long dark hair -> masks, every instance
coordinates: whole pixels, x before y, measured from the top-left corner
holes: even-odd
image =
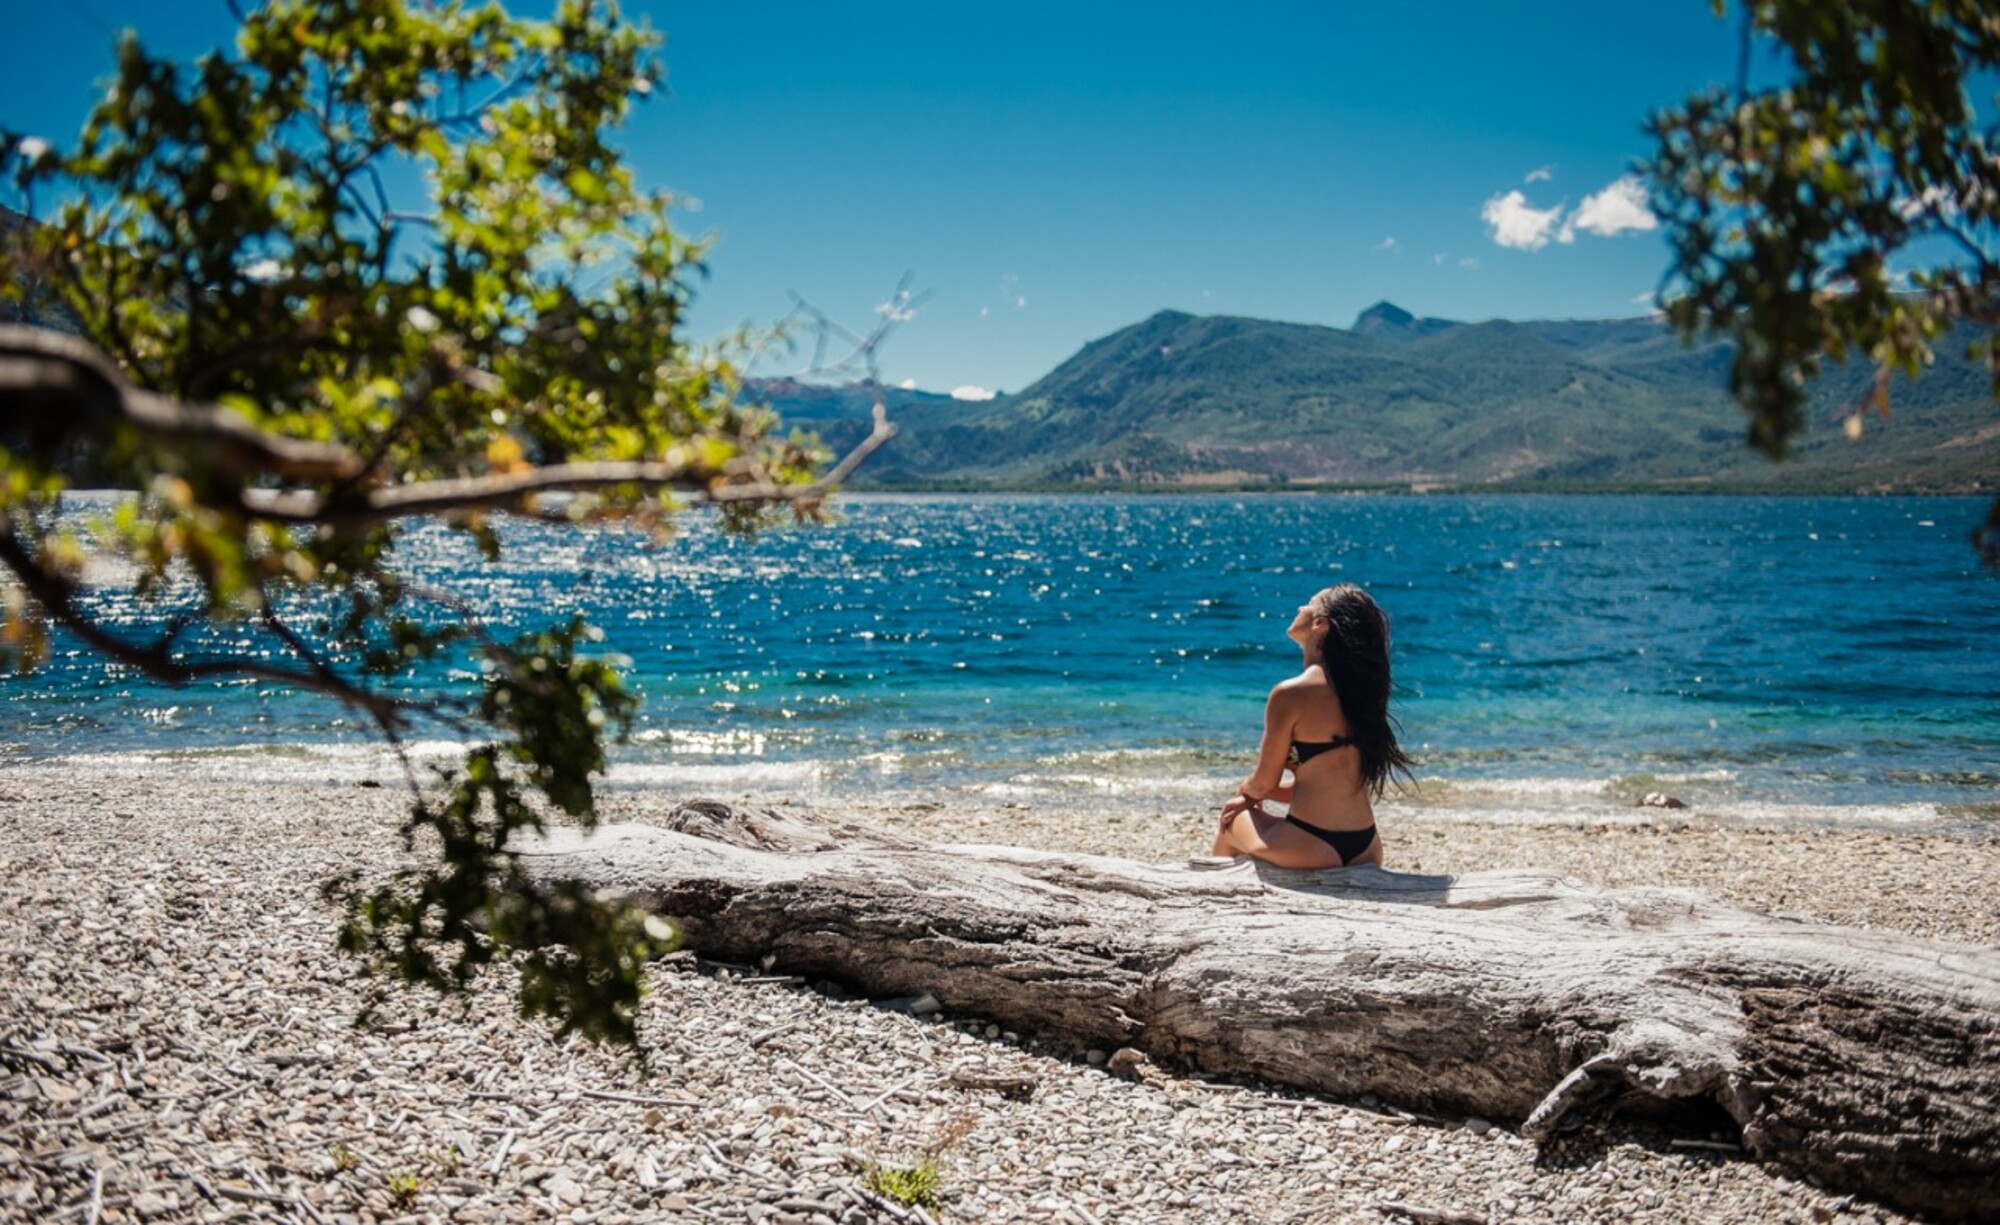
[[[1412,763],[1396,742],[1397,725],[1388,709],[1392,689],[1389,624],[1385,614],[1362,589],[1349,583],[1319,591],[1308,604],[1312,614],[1328,620],[1328,629],[1318,642],[1319,661],[1349,724],[1349,732],[1359,751],[1363,782],[1379,798],[1394,773],[1410,780]]]

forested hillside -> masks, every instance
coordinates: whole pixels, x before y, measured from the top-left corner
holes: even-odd
[[[1941,346],[1936,365],[1918,382],[1894,381],[1888,419],[1869,409],[1860,441],[1849,438],[1846,420],[1874,376],[1863,366],[1836,367],[1819,382],[1813,428],[1789,463],[1774,466],[1743,445],[1743,420],[1724,389],[1731,353],[1721,342],[1687,348],[1656,320],[1459,323],[1417,318],[1385,302],[1363,313],[1352,329],[1165,312],[1084,346],[1075,356],[1018,394],[975,405],[932,396],[893,407],[902,434],[864,470],[862,484],[1020,487],[1471,486],[1961,490],[1992,487],[2000,430],[1985,375],[1962,358],[1963,340]],[[837,444],[859,430],[858,420],[800,400],[799,389],[768,385],[779,408],[815,425]]]

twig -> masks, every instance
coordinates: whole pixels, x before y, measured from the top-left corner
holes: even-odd
[[[65,1070],[62,1064],[38,1053],[9,1044],[0,1047],[0,1055],[30,1061],[40,1065],[49,1072],[59,1074]]]
[[[766,1187],[776,1187],[781,1186],[767,1175],[727,1157],[708,1137],[704,1136],[700,1139],[714,1159],[726,1167],[757,1181]]]
[[[286,1195],[258,1190],[247,1187],[238,1187],[225,1182],[214,1187],[215,1194],[227,1199],[248,1203],[258,1203],[289,1207],[293,1206],[294,1198]]]
[[[1688,1139],[1674,1139],[1669,1142],[1671,1147],[1682,1149],[1738,1154],[1744,1151],[1740,1145],[1731,1143]]]
[[[949,1077],[951,1083],[962,1088],[974,1090],[988,1090],[1000,1093],[1004,1096],[1025,1099],[1032,1097],[1039,1084],[1039,1079],[1031,1075],[981,1072],[974,1069],[961,1068],[953,1071]]]
[[[577,1091],[582,1096],[603,1100],[650,1106],[667,1106],[685,1108],[694,1107],[701,1104],[693,1098],[677,1097],[633,1095],[609,1091],[589,1089],[582,1089]]]
[[[214,1189],[203,1179],[197,1174],[191,1172],[187,1175],[197,1191],[220,1208],[220,1199]]]
[[[104,1173],[103,1167],[100,1165],[94,1168],[89,1202],[85,1217],[86,1225],[97,1225],[102,1206]]]
[[[922,1079],[924,1074],[919,1073],[894,1086],[857,1108],[859,1113],[866,1114],[896,1094],[908,1089]]]
[[[113,1061],[105,1054],[93,1048],[65,1040],[60,1043],[60,1049],[68,1054],[96,1062],[102,1065],[110,1065]]]
[[[768,1028],[748,1038],[748,1044],[751,1049],[758,1049],[776,1038],[801,1028],[805,1025],[805,1021],[796,1021]],[[770,981],[768,980],[745,980],[749,981]]]
[[[896,1221],[909,1221],[913,1218],[903,1209],[884,1198],[862,1187],[852,1188],[856,1194],[879,1210],[886,1213]]]
[[[838,1098],[851,1109],[854,1104],[852,1098],[837,1085],[808,1068],[786,1059],[785,1065],[798,1072]]]
[[[489,1164],[489,1175],[497,1177],[516,1138],[517,1132],[510,1128],[504,1134],[492,1160]]]
[[[1424,1225],[1487,1225],[1486,1218],[1478,1215],[1394,1201],[1385,1201],[1377,1205],[1379,1211],[1386,1215],[1399,1215]]]

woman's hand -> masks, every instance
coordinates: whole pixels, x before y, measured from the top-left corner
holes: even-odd
[[[1220,818],[1221,824],[1226,827],[1239,815],[1245,812],[1261,812],[1261,801],[1254,799],[1247,795],[1239,793],[1225,802],[1221,809]]]

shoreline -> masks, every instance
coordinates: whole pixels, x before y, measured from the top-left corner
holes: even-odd
[[[515,1017],[506,969],[483,976],[463,1001],[389,988],[378,1028],[355,1029],[354,1018],[376,989],[332,951],[334,913],[316,886],[339,869],[393,869],[404,794],[390,787],[311,786],[0,773],[0,1048],[0,1222],[80,1219],[95,1195],[102,1221],[243,1218],[342,1221],[748,1221],[849,1225],[896,1219],[864,1196],[868,1167],[908,1162],[955,1134],[938,1157],[942,1221],[1180,1222],[1393,1220],[1384,1205],[1413,1204],[1501,1221],[1908,1220],[1730,1153],[1728,1135],[1686,1138],[1615,1120],[1542,1151],[1485,1120],[1410,1117],[1381,1102],[1339,1102],[1170,1074],[1138,1084],[1111,1078],[1084,1053],[1002,1033],[973,1016],[919,1020],[751,970],[752,983],[680,960],[655,964],[641,1024],[651,1070]],[[2000,943],[2000,837],[1734,827],[1671,811],[1628,827],[1480,824],[1404,810],[1383,819],[1395,868],[1447,872],[1540,865],[1603,884],[1694,884],[1738,901],[1802,916],[1986,943]],[[1190,855],[1191,821],[1011,809],[953,810],[886,804],[837,812],[934,841],[990,841],[1154,859]],[[656,820],[684,795],[614,790],[602,796],[604,820]],[[1029,1101],[958,1087],[950,1074],[962,1069],[1030,1078]]]
[[[1240,772],[1233,757],[1226,770],[1174,762],[1165,754],[1140,751],[1118,772],[1077,756],[999,763],[922,761],[867,765],[815,756],[694,754],[615,757],[596,785],[602,795],[676,794],[745,803],[806,804],[831,811],[945,807],[996,815],[1074,806],[1158,823],[1205,813],[1227,795]],[[1744,780],[1733,770],[1598,772],[1580,769],[1536,775],[1423,774],[1410,789],[1391,788],[1375,807],[1386,819],[1528,826],[1641,825],[1666,820],[1694,820],[1735,827],[1947,834],[1975,840],[2000,836],[2000,777],[1974,770],[1961,781],[1873,789],[1867,799],[1841,799],[1865,787],[1828,783],[1807,794],[1788,794],[1769,779]],[[350,741],[250,742],[223,746],[141,747],[98,753],[0,757],[0,778],[115,780],[171,775],[187,782],[282,787],[407,787],[401,765],[380,742],[360,737]],[[420,781],[459,762],[468,744],[438,740],[405,745]],[[1651,808],[1643,800],[1656,793],[1682,802]]]
[[[1425,482],[1344,483],[1144,484],[1065,485],[920,483],[905,485],[852,484],[842,486],[842,496],[1046,497],[1112,497],[1285,495],[1355,497],[1634,497],[1853,498],[1857,499],[1902,498],[1984,500],[1995,491],[1977,484],[1962,488],[1882,488],[1879,483],[1863,489],[1845,485],[1779,484],[1715,485],[1698,476],[1651,484],[1568,482],[1557,483],[1433,484]]]

